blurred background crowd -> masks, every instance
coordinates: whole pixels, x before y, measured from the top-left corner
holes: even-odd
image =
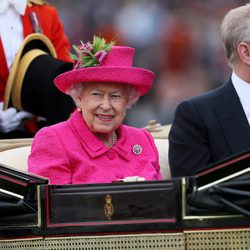
[[[167,124],[172,122],[175,109],[179,102],[186,98],[203,93],[224,83],[230,76],[230,70],[225,59],[220,36],[220,23],[225,13],[230,9],[244,4],[249,1],[237,0],[211,0],[207,1],[201,0],[49,0],[57,8],[71,44],[79,44],[79,41],[91,41],[94,34],[103,36],[109,41],[118,36],[117,44],[131,46],[136,48],[134,66],[147,68],[155,72],[156,78],[151,92],[140,99],[138,103],[128,111],[125,123],[138,127],[146,126],[149,120],[154,119],[163,124]]]

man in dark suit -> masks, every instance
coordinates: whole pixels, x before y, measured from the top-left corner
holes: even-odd
[[[230,156],[250,149],[250,50],[250,3],[246,5],[233,9],[227,13],[221,25],[221,33],[226,55],[230,66],[232,69],[232,75],[229,81],[220,87],[200,96],[194,97],[181,103],[176,110],[174,119],[169,136],[169,158],[171,173],[172,177],[194,175],[207,165],[224,159]]]

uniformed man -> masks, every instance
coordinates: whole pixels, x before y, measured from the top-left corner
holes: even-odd
[[[70,44],[64,32],[63,26],[59,18],[57,10],[51,5],[42,0],[1,0],[0,3],[0,80],[0,139],[5,138],[26,137],[32,135],[36,132],[36,126],[31,126],[23,127],[23,120],[32,117],[30,113],[22,111],[18,111],[14,108],[9,108],[3,111],[3,100],[6,84],[10,70],[16,54],[24,38],[32,33],[41,33],[48,37],[54,46],[57,53],[58,59],[70,61],[67,51],[70,49]]]

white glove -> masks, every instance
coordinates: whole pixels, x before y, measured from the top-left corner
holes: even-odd
[[[136,176],[128,176],[130,177],[126,177],[122,179],[124,183],[125,182],[132,182],[145,181],[145,178],[144,177]]]
[[[0,102],[0,132],[5,133],[7,133],[13,131],[17,129],[21,123],[23,119],[32,117],[32,114],[24,111],[16,112],[18,111],[14,108],[10,108],[6,110],[2,110],[3,108],[3,102]]]
[[[115,181],[120,182],[132,182],[145,181],[145,178],[144,177],[136,176],[128,176],[130,177],[126,177],[122,179],[118,179]]]

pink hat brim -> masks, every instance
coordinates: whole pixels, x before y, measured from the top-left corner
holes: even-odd
[[[152,85],[155,76],[153,72],[149,70],[141,68],[132,67],[128,67],[104,66],[100,67],[96,66],[98,67],[93,67],[77,69],[66,72],[60,75],[55,78],[54,82],[56,86],[61,92],[66,93],[72,85],[77,83],[92,82],[106,82],[119,83],[130,84],[137,88],[141,96],[146,94],[150,89]]]

